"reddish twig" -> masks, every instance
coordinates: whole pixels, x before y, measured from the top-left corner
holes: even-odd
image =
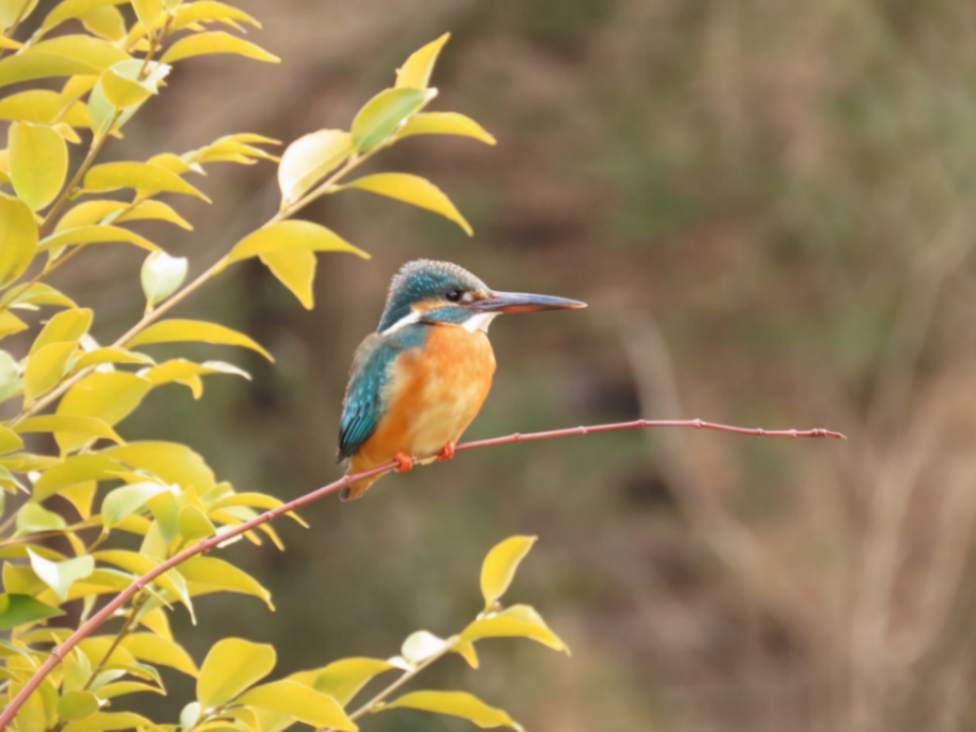
[[[194,556],[205,553],[227,541],[281,516],[309,505],[359,480],[379,475],[395,468],[396,462],[392,461],[368,470],[350,474],[272,509],[246,522],[221,531],[215,535],[182,550],[137,579],[86,621],[61,644],[53,649],[48,657],[0,715],[0,731],[5,730],[29,697],[47,676],[77,644],[91,634],[143,588],[162,574]],[[457,453],[488,447],[598,433],[659,428],[685,428],[716,431],[759,437],[848,439],[842,433],[822,428],[774,430],[741,427],[705,421],[700,419],[680,420],[639,420],[583,426],[528,433],[514,433],[509,435],[467,442],[456,447]]]

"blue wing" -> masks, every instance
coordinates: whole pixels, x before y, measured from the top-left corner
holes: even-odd
[[[421,345],[426,335],[426,329],[421,326],[410,326],[387,336],[371,335],[361,345],[354,360],[351,379],[346,392],[340,424],[338,459],[350,457],[366,442],[375,431],[386,408],[386,386],[390,377],[391,367],[397,357],[404,349]]]

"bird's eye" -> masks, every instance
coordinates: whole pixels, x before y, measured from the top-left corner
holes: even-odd
[[[445,294],[446,299],[452,302],[456,302],[460,301],[463,295],[463,291],[457,288],[453,288],[448,290]]]

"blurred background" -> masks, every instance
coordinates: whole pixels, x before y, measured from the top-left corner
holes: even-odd
[[[976,642],[976,455],[973,450],[976,297],[970,256],[976,237],[976,5],[953,0],[786,3],[776,0],[438,0],[392,3],[376,0],[241,0],[266,25],[253,39],[284,58],[280,67],[215,56],[181,65],[104,159],[135,159],[198,147],[227,132],[252,131],[287,140],[317,128],[347,126],[360,103],[393,80],[393,70],[411,50],[451,29],[434,80],[442,93],[431,108],[467,112],[498,137],[495,149],[469,140],[414,138],[381,157],[377,168],[422,173],[447,191],[476,228],[473,240],[439,217],[364,194],[344,193],[304,212],[374,254],[371,262],[336,255],[320,257],[316,310],[307,313],[257,264],[231,271],[179,310],[184,316],[209,317],[250,332],[278,356],[276,368],[239,353],[200,352],[242,363],[256,381],[211,380],[202,405],[173,387],[121,426],[123,436],[185,439],[236,485],[291,498],[340,475],[332,459],[346,371],[356,344],[377,322],[389,276],[407,259],[430,256],[459,262],[498,288],[547,292],[587,300],[584,312],[501,319],[491,330],[500,366],[492,395],[469,438],[636,417],[694,417],[769,427],[827,426],[848,432],[850,443],[774,441],[698,432],[625,433],[481,451],[443,466],[381,481],[359,504],[319,503],[305,512],[312,529],[282,524],[287,553],[238,545],[230,549],[275,595],[277,613],[250,599],[201,598],[199,628],[183,630],[198,661],[215,639],[232,634],[277,644],[283,673],[351,654],[387,657],[416,628],[449,635],[479,611],[478,571],[484,551],[507,535],[526,532],[540,537],[508,598],[534,604],[574,650],[570,659],[524,641],[487,642],[478,673],[451,657],[430,671],[418,686],[468,689],[506,709],[530,730],[752,730],[958,730],[976,725],[973,689]],[[197,231],[145,230],[199,271],[275,210],[277,193],[272,166],[214,168],[199,184],[216,202],[176,201]],[[138,268],[136,251],[106,246],[54,283],[102,312],[99,338],[114,338],[142,311],[135,278],[120,286],[117,268]],[[464,722],[404,711],[371,718],[365,729],[404,732],[466,729]],[[170,677],[170,719],[191,691],[184,678]]]

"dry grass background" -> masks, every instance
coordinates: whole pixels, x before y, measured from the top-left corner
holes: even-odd
[[[668,0],[431,0],[427,2],[251,0],[239,3],[266,23],[257,40],[285,59],[279,68],[221,59],[188,63],[108,154],[121,159],[195,147],[225,132],[247,130],[289,139],[314,128],[347,125],[358,104],[384,83],[405,53],[449,28],[454,34],[438,72],[439,108],[468,111],[500,138],[496,149],[464,141],[416,141],[391,154],[387,168],[424,172],[449,191],[478,232],[471,241],[432,216],[347,194],[308,212],[375,254],[372,263],[323,257],[314,313],[303,312],[258,268],[230,274],[182,312],[216,312],[259,337],[280,358],[277,372],[252,362],[256,383],[217,385],[200,408],[177,394],[156,398],[154,416],[130,419],[124,435],[190,434],[211,463],[236,482],[290,497],[337,475],[330,459],[347,363],[359,338],[375,326],[387,278],[403,260],[419,256],[450,257],[503,288],[548,291],[589,300],[585,314],[504,319],[492,329],[501,367],[493,395],[471,436],[636,416],[693,416],[769,426],[827,425],[849,432],[849,444],[774,443],[692,433],[612,436],[471,454],[451,465],[383,481],[360,505],[322,505],[309,512],[312,532],[285,527],[288,554],[239,549],[276,594],[279,612],[217,598],[203,602],[193,644],[198,654],[218,636],[234,633],[279,644],[284,671],[350,653],[386,655],[415,627],[447,634],[476,610],[477,560],[490,543],[515,532],[542,537],[514,592],[537,605],[575,649],[571,660],[498,642],[475,676],[452,660],[430,674],[430,684],[471,688],[536,730],[857,730],[965,730],[974,726],[976,480],[972,247],[976,241],[976,6],[955,0],[827,0],[823,2]],[[202,184],[217,205],[183,207],[198,224],[192,235],[161,233],[159,240],[203,266],[275,207],[273,171],[260,167],[217,172]],[[119,330],[141,307],[137,292],[115,287],[117,268],[138,266],[134,255],[100,251],[62,284],[84,302],[112,310]],[[370,721],[370,730],[461,729],[463,725],[406,714]]]

